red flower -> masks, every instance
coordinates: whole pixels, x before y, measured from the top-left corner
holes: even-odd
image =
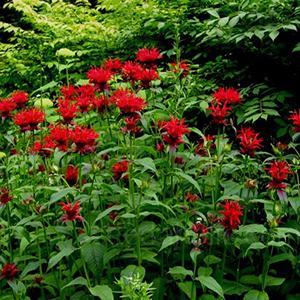
[[[242,208],[239,204],[238,202],[234,201],[224,200],[226,201],[222,204],[223,210],[219,212],[223,215],[223,217],[220,221],[220,222],[223,226],[227,234],[231,234],[233,230],[238,228],[241,222],[240,218],[243,214]]]
[[[251,156],[253,156],[256,150],[262,147],[262,145],[263,139],[259,137],[259,133],[255,132],[252,128],[245,127],[240,130],[238,135],[237,136],[237,137],[240,141],[241,149],[241,153],[247,154]]]
[[[76,104],[82,113],[88,112],[89,111],[93,108],[95,99],[93,95],[93,97],[85,96],[79,96],[76,101]]]
[[[211,115],[213,119],[213,123],[217,124],[221,124],[226,125],[226,118],[229,114],[232,109],[231,107],[227,106],[227,104],[226,103],[222,104],[216,104],[216,105],[211,102],[209,108],[207,109],[211,111]]]
[[[179,165],[183,165],[185,162],[183,158],[184,157],[176,156],[174,162]]]
[[[192,229],[195,233],[200,234],[204,234],[208,233],[208,228],[204,225],[200,223],[196,223],[192,225]]]
[[[63,86],[60,90],[63,95],[65,100],[73,100],[76,95],[76,88],[72,85],[68,85],[70,86]]]
[[[72,165],[68,165],[65,174],[65,178],[67,182],[70,186],[72,186],[76,184],[78,180],[78,173],[79,175],[78,167],[76,167]]]
[[[117,95],[114,95],[115,99],[115,103],[116,105],[120,110],[123,114],[130,114],[142,111],[146,106],[146,103],[144,99],[137,96],[131,93],[126,93],[122,92]]]
[[[10,194],[8,189],[6,188],[1,188],[0,191],[0,207],[6,205],[8,202],[12,200],[12,196]]]
[[[290,115],[289,119],[291,120],[294,126],[294,131],[296,132],[300,132],[300,110],[296,111],[295,111],[291,114]]]
[[[182,78],[187,76],[189,73],[190,69],[189,67],[190,65],[184,61],[180,61],[179,63],[175,62],[174,62],[170,64],[171,68],[171,71],[175,73],[180,73],[180,77]]]
[[[124,174],[128,172],[129,164],[130,163],[126,160],[122,160],[122,161],[115,163],[112,168],[113,174],[114,179],[116,180],[120,180],[122,178],[124,179],[128,179],[128,174]]]
[[[197,202],[200,198],[197,194],[192,194],[191,192],[187,192],[189,193],[186,193],[185,197],[186,201],[193,203],[193,202]]]
[[[148,65],[151,64],[153,65],[157,61],[162,58],[162,56],[160,52],[159,52],[157,48],[141,48],[143,49],[139,49],[136,55],[136,58],[139,62],[144,63]]]
[[[87,76],[90,82],[90,83],[94,83],[97,88],[101,91],[108,88],[108,82],[111,78],[112,77],[112,73],[110,70],[106,69],[99,67],[101,68],[94,68],[90,69],[87,73]]]
[[[7,263],[2,267],[1,274],[0,278],[4,278],[8,280],[12,280],[16,277],[20,270],[17,268],[16,264],[12,263],[12,264]]]
[[[159,79],[159,76],[155,69],[143,69],[137,74],[137,78],[141,81],[141,86],[145,88],[149,88],[150,84],[150,82],[156,79]]]
[[[103,65],[105,69],[110,71],[110,72],[114,74],[119,72],[121,70],[122,66],[122,62],[117,58],[112,58],[105,60]]]
[[[76,201],[74,204],[67,202],[68,203],[61,202],[60,205],[65,213],[61,218],[61,221],[65,223],[65,222],[70,221],[78,221],[82,222],[84,219],[80,214],[81,209],[80,205],[80,201]]]
[[[72,142],[76,145],[76,152],[79,152],[83,154],[87,154],[95,151],[96,149],[96,140],[99,136],[99,134],[93,130],[94,129],[84,127],[76,126],[74,130],[71,133],[70,138]]]
[[[75,104],[72,104],[72,102],[65,100],[59,99],[58,102],[58,111],[64,120],[65,123],[69,124],[76,116],[76,114],[78,110]]]
[[[176,147],[184,142],[183,139],[183,135],[189,132],[191,132],[190,131],[185,124],[185,123],[184,119],[178,120],[180,119],[176,119],[173,117],[168,121],[163,121],[158,124],[161,129],[164,142],[168,144],[172,147]]]
[[[134,62],[128,61],[129,62],[125,62],[123,66],[121,71],[123,80],[131,82],[138,81],[140,76],[140,74],[143,70],[142,66],[139,64]]]
[[[233,88],[219,88],[213,95],[215,101],[219,104],[223,104],[225,103],[229,105],[235,105],[241,103],[241,96],[239,92]]]
[[[141,130],[142,129],[137,126],[139,125],[137,125],[140,119],[140,116],[138,114],[134,114],[134,115],[127,117],[124,120],[126,125],[122,129],[123,132],[133,134],[131,135],[135,135],[138,134]]]
[[[38,124],[42,123],[45,119],[45,114],[40,110],[35,108],[31,108],[33,109],[24,110],[16,114],[14,118],[14,123],[20,127],[22,132],[23,131],[32,131],[37,129]]]
[[[10,117],[11,116],[11,112],[17,108],[17,104],[10,99],[4,99],[0,100],[0,115],[4,118]]]
[[[267,170],[272,179],[267,186],[270,189],[285,189],[287,185],[287,184],[283,182],[287,179],[289,174],[293,174],[288,163],[284,161],[274,161],[271,165]]]
[[[102,95],[99,97],[94,99],[93,105],[95,109],[96,108],[99,113],[103,113],[110,105],[111,104],[110,99],[109,100],[106,96]]]
[[[156,146],[156,150],[159,152],[165,151],[164,150],[165,147],[163,143],[157,143]]]
[[[15,104],[16,102],[17,107],[20,108],[24,106],[28,101],[29,100],[28,95],[29,94],[23,91],[16,91],[11,95],[11,99]]]
[[[200,139],[198,143],[198,144],[195,149],[195,153],[200,156],[207,156],[208,154],[208,150],[209,148],[213,148],[214,144],[213,145],[214,139],[215,137],[211,135],[208,134],[203,138]]]
[[[44,141],[36,141],[31,149],[31,152],[40,154],[41,155],[45,157],[46,157],[50,156],[52,152],[51,149],[55,149],[57,145],[55,143],[50,136],[46,136],[44,139]]]
[[[58,126],[54,127],[50,130],[49,139],[53,141],[58,149],[62,151],[67,151],[70,137],[70,130],[67,128],[61,126]]]
[[[77,98],[90,98],[94,99],[95,95],[95,91],[96,91],[94,86],[89,84],[85,85],[83,85],[77,88],[76,90],[76,94]]]

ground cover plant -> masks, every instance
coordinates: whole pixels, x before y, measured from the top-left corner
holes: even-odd
[[[93,66],[75,83],[70,80],[66,69],[66,81],[57,94],[47,98],[38,93],[31,95],[25,91],[15,91],[0,100],[1,127],[0,232],[0,299],[209,299],[296,299],[299,294],[299,208],[300,194],[298,141],[300,128],[300,111],[296,109],[281,117],[287,124],[288,143],[269,138],[268,133],[258,129],[249,121],[238,121],[242,110],[250,100],[248,88],[220,87],[208,82],[204,94],[199,93],[202,82],[194,76],[198,67],[180,59],[180,52],[174,60],[169,60],[156,48],[140,48],[130,61],[123,61],[117,58],[107,58],[98,66]],[[60,53],[65,58],[70,54],[67,50]]]

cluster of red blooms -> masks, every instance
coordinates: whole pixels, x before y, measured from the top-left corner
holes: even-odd
[[[272,179],[268,184],[267,187],[270,189],[277,189],[281,190],[285,189],[287,186],[287,184],[283,182],[288,178],[288,175],[292,173],[291,169],[288,163],[284,161],[274,161],[267,170]]]
[[[128,180],[128,174],[127,174],[129,166],[129,162],[127,160],[123,160],[114,164],[112,168],[113,173],[113,177],[116,181],[122,179]]]
[[[294,131],[296,132],[300,132],[300,110],[296,111],[295,111],[291,114],[289,118],[292,122],[294,127]]]
[[[5,205],[10,201],[12,200],[12,196],[10,194],[9,190],[6,188],[1,188],[0,191],[0,207]]]
[[[196,194],[194,194],[190,192],[189,192],[187,193],[186,193],[185,197],[186,201],[191,203],[196,202],[201,198]]]
[[[226,118],[232,110],[233,106],[238,104],[241,103],[241,98],[240,93],[236,90],[232,88],[219,88],[213,95],[213,99],[210,103],[208,110],[210,110],[212,118],[213,118],[213,123],[226,125]]]
[[[203,224],[199,222],[196,222],[196,223],[192,225],[192,231],[198,235],[197,241],[193,244],[195,245],[197,249],[202,245],[208,245],[209,243],[209,241],[207,237],[205,236],[208,232],[209,231],[207,227]]]
[[[77,166],[69,165],[68,165],[66,169],[65,176],[65,178],[67,182],[70,186],[74,186],[77,183],[78,179],[79,171]]]
[[[60,126],[55,126],[51,128],[48,136],[46,136],[42,142],[40,141],[35,142],[32,149],[32,152],[47,156],[51,153],[50,149],[54,149],[57,148],[62,151],[68,151],[72,143],[74,146],[74,151],[83,154],[93,153],[96,149],[96,140],[100,135],[91,128],[82,127],[77,125],[73,129]]]
[[[3,118],[7,118],[12,116],[12,112],[18,108],[21,108],[25,106],[29,99],[27,93],[23,91],[15,91],[9,98],[3,99],[0,100],[0,116]]]
[[[168,121],[159,121],[158,126],[160,128],[162,137],[164,142],[169,145],[170,145],[171,148],[175,148],[179,145],[183,143],[183,135],[190,132],[188,128],[185,124],[185,120],[183,119],[180,120],[173,117]]]
[[[3,266],[0,275],[0,279],[4,278],[10,281],[14,279],[20,271],[17,267],[16,264],[12,263],[8,263],[4,265]]]
[[[67,202],[68,203],[61,202],[60,205],[64,213],[65,214],[61,217],[61,221],[65,223],[65,222],[72,221],[70,222],[77,221],[81,222],[85,219],[80,215],[81,208],[80,205],[80,201],[76,201],[74,204]]]
[[[39,124],[45,121],[45,114],[41,110],[34,108],[30,108],[32,109],[26,109],[21,111],[14,116],[14,123],[18,126],[20,127],[21,131],[25,132],[26,131],[32,131],[37,129]]]
[[[259,133],[255,132],[252,128],[244,127],[239,132],[237,136],[237,137],[240,141],[241,151],[241,153],[246,154],[247,154],[252,157],[254,156],[256,150],[260,149],[262,146],[263,139],[259,137]]]
[[[242,207],[237,203],[239,202],[226,200],[222,205],[223,209],[220,212],[223,216],[220,221],[227,235],[231,235],[232,231],[238,228],[241,222],[241,219],[240,219],[243,214]]]

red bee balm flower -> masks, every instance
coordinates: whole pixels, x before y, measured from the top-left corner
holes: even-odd
[[[214,105],[213,102],[211,102],[209,108],[207,109],[211,111],[211,115],[213,119],[213,123],[217,124],[221,124],[226,125],[226,118],[229,114],[232,109],[232,108],[226,105],[226,104],[227,103]]]
[[[68,165],[65,174],[65,178],[67,182],[70,186],[72,186],[76,184],[78,180],[78,167],[76,167],[72,165]]]
[[[168,144],[172,147],[177,147],[178,145],[183,143],[183,135],[190,132],[190,130],[186,127],[184,119],[179,120],[173,117],[168,121],[164,121],[160,122],[159,127],[160,127],[162,131],[162,135],[164,142]]]
[[[11,116],[11,112],[17,108],[17,106],[15,102],[14,102],[10,99],[4,99],[0,100],[0,115],[4,118],[10,117]]]
[[[231,234],[233,230],[238,228],[241,222],[240,218],[243,214],[242,208],[237,201],[230,201],[226,200],[222,206],[223,206],[223,210],[219,212],[224,216],[221,220],[221,224],[222,224],[227,234]]]
[[[230,105],[235,105],[241,103],[241,96],[239,92],[233,88],[219,88],[213,95],[214,99],[218,104],[222,104],[226,103]]]
[[[123,132],[125,133],[129,133],[133,135],[139,134],[138,133],[142,130],[140,129],[142,128],[138,127],[138,123],[140,119],[140,116],[138,114],[134,114],[134,115],[127,117],[124,120],[126,125],[122,129]]]
[[[17,264],[12,263],[12,264],[7,263],[2,267],[0,279],[3,278],[4,278],[11,281],[12,280],[16,277],[19,272],[19,270],[16,265]]]
[[[22,132],[23,131],[32,131],[37,129],[38,124],[42,123],[45,119],[45,114],[40,110],[35,108],[31,108],[33,109],[24,110],[16,114],[14,118],[14,123],[20,127]]]
[[[287,185],[288,184],[282,182],[288,178],[288,175],[292,173],[292,172],[288,163],[284,161],[274,161],[271,165],[267,170],[272,179],[267,186],[270,189],[285,189]]]
[[[292,122],[294,126],[294,131],[296,132],[300,132],[300,110],[296,111],[294,111],[290,116],[289,118]]]
[[[76,88],[72,85],[68,85],[70,86],[63,86],[60,90],[63,95],[65,100],[73,100],[73,99],[76,95]]]
[[[192,229],[195,233],[200,234],[204,234],[208,233],[208,228],[204,225],[200,223],[197,223],[192,225]]]
[[[121,178],[126,179],[128,179],[128,174],[124,175],[127,171],[128,173],[129,163],[127,160],[123,160],[119,162],[118,162],[113,165],[112,170],[114,175],[113,176],[115,180],[120,180]]]
[[[262,147],[262,145],[263,139],[259,137],[259,133],[255,132],[253,129],[249,128],[242,128],[237,136],[237,137],[240,141],[241,149],[241,153],[248,154],[249,156],[253,156],[256,150]]]
[[[62,126],[58,126],[52,128],[49,135],[49,139],[53,141],[58,149],[62,151],[67,151],[69,142],[70,131],[68,128],[60,127]]]
[[[189,64],[184,61],[180,61],[179,63],[175,62],[170,64],[171,70],[172,72],[176,73],[180,73],[180,77],[182,78],[187,76],[188,75],[190,70],[189,65]]]
[[[11,98],[14,103],[16,103],[17,107],[20,108],[24,106],[28,101],[29,100],[28,95],[26,92],[22,91],[17,91],[12,94]]]
[[[94,108],[96,108],[99,113],[103,113],[110,105],[111,104],[110,99],[105,96],[101,95],[99,98],[95,98],[93,104]]]
[[[139,49],[136,55],[136,58],[139,62],[148,64],[152,64],[156,62],[158,60],[162,58],[162,56],[158,49],[156,48],[149,48],[151,49],[145,48],[141,48],[143,49]]]
[[[58,111],[64,120],[65,123],[69,124],[76,116],[76,114],[78,110],[75,104],[73,104],[70,102],[66,100],[59,99],[58,102]]]
[[[117,58],[113,58],[115,59],[110,58],[110,59],[105,60],[103,65],[104,67],[104,69],[108,70],[112,73],[114,74],[119,72],[121,70],[122,66],[122,62]]]
[[[84,219],[80,214],[81,209],[80,205],[80,201],[77,201],[73,204],[68,202],[68,203],[61,202],[59,205],[63,208],[61,209],[66,213],[61,217],[61,221],[65,223],[65,222],[70,221],[78,221],[82,222]]]
[[[121,71],[123,80],[131,82],[133,84],[134,82],[139,80],[140,76],[140,75],[143,71],[143,69],[141,65],[137,63],[129,61],[127,62],[125,62],[123,66]]]
[[[1,188],[0,191],[0,207],[6,205],[8,202],[12,200],[12,196],[10,195],[9,190],[5,188]]]
[[[111,79],[112,75],[112,73],[110,70],[102,68],[92,68],[87,72],[87,76],[90,82],[95,84],[100,90],[103,90],[107,88],[108,86],[107,82]]]
[[[130,114],[142,111],[146,106],[146,103],[144,99],[137,96],[133,94],[128,92],[129,93],[120,93],[120,95],[116,96],[115,101],[116,105],[120,110],[123,114]]]
[[[139,73],[138,72],[137,77],[141,82],[141,86],[145,88],[149,88],[150,84],[150,82],[156,79],[159,79],[159,76],[155,69],[144,69]]]
[[[186,201],[190,202],[191,203],[196,202],[201,198],[196,194],[192,194],[191,192],[187,192],[189,193],[186,193],[185,197]]]
[[[70,139],[76,146],[76,152],[81,152],[79,153],[85,154],[93,152],[96,150],[96,140],[99,136],[99,134],[92,129],[78,126],[76,126],[74,130],[71,133]]]

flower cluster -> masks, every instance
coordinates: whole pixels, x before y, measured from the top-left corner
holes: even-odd
[[[80,201],[77,201],[73,204],[69,202],[66,203],[62,202],[60,204],[62,211],[63,209],[64,214],[61,218],[61,221],[65,223],[66,222],[70,221],[72,222],[77,221],[81,222],[85,219],[80,215],[81,208],[80,205]]]
[[[4,278],[10,281],[14,279],[20,271],[19,270],[16,265],[17,264],[11,263],[6,263],[2,268],[0,275],[0,279]]]
[[[240,141],[241,151],[241,153],[246,154],[247,154],[252,157],[253,156],[254,156],[255,151],[261,148],[262,146],[263,139],[259,137],[259,133],[255,132],[252,128],[247,127],[243,127],[239,132],[237,136],[237,137]]]
[[[296,111],[295,111],[291,114],[289,118],[292,122],[294,127],[294,131],[296,132],[300,132],[300,110]]]
[[[45,114],[41,110],[34,108],[30,108],[32,109],[28,109],[21,111],[14,116],[14,123],[18,126],[20,127],[21,131],[32,131],[38,129],[38,125],[43,122],[44,122],[45,118]]]
[[[273,161],[270,166],[267,170],[272,179],[268,184],[267,187],[270,189],[277,189],[281,190],[286,188],[287,184],[283,182],[288,178],[288,175],[292,173],[291,169],[289,165],[286,161]]]
[[[231,235],[232,231],[238,228],[241,222],[241,219],[240,219],[243,214],[242,207],[237,203],[239,202],[226,200],[222,205],[223,209],[220,212],[223,216],[220,222],[224,228],[225,231],[227,235]]]
[[[183,119],[180,120],[173,117],[168,121],[160,121],[158,125],[160,129],[162,135],[163,141],[171,147],[174,148],[179,147],[177,146],[183,143],[184,143],[183,138],[184,134],[186,134],[190,132],[190,131],[185,124],[185,120]]]
[[[12,196],[10,194],[9,190],[6,188],[1,188],[0,191],[0,207],[5,205],[10,201],[12,200]]]

